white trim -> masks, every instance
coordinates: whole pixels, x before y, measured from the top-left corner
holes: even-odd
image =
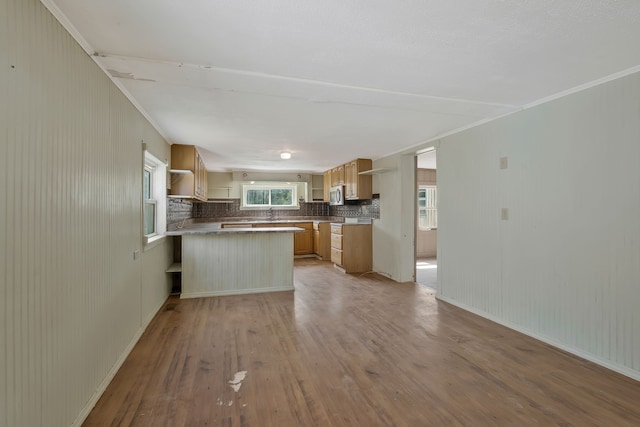
[[[279,292],[286,291],[293,291],[295,290],[294,286],[283,286],[279,287],[260,288],[244,289],[240,289],[221,291],[216,291],[196,292],[187,294],[183,293],[179,296],[182,299],[201,298],[206,297],[227,296],[234,295],[239,295],[259,293]]]
[[[167,230],[166,217],[167,198],[166,193],[167,165],[147,150],[143,151],[143,171],[151,171],[151,198],[149,201],[155,203],[155,223],[154,234],[148,235],[144,235],[144,204],[148,202],[144,200],[144,187],[141,196],[142,206],[142,220],[141,224],[143,240],[143,252],[153,248],[163,241]]]
[[[93,60],[96,64],[107,76],[123,94],[146,119],[154,128],[169,144],[173,143],[158,123],[154,121],[122,83],[110,74],[106,68],[99,62],[99,57],[105,55],[99,55],[66,16],[59,7],[55,4],[54,0],[40,0],[41,2],[80,46]]]
[[[95,53],[92,47],[81,34],[61,10],[53,0],[41,0],[41,2],[49,11],[59,22],[65,29],[76,41],[88,55],[92,56]]]
[[[243,210],[263,210],[274,209],[278,210],[295,209],[300,209],[298,198],[298,189],[296,184],[282,183],[256,183],[252,184],[242,184],[242,195],[240,209]],[[269,194],[273,189],[278,190],[291,190],[292,194],[292,205],[246,205],[247,192],[251,190],[269,190]],[[268,197],[272,197],[270,193]]]
[[[543,104],[576,93],[580,92],[605,83],[612,81],[640,72],[640,65],[638,65],[609,75],[542,98],[520,106],[514,106],[514,110],[497,116],[483,119],[440,134],[402,149],[374,158],[376,160],[400,154],[403,155],[416,155],[425,148],[432,145],[437,149],[439,146],[439,140],[482,125]]]
[[[489,314],[483,311],[479,310],[443,296],[436,294],[437,299],[484,318],[538,340],[567,352],[573,355],[589,361],[636,380],[640,381],[640,372],[598,357],[575,347],[569,346],[547,336],[533,332],[525,328]]]
[[[167,236],[163,234],[157,234],[148,238],[147,238],[143,248],[143,252],[145,252],[149,250],[154,248],[160,244],[165,240]]]

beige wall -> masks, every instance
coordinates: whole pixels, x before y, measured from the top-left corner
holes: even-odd
[[[0,150],[0,320],[0,426],[66,426],[79,423],[169,292],[170,279],[164,270],[171,261],[171,243],[168,239],[152,249],[143,252],[141,229],[142,141],[147,143],[150,151],[160,159],[168,158],[169,146],[37,0],[1,0],[0,7]]]
[[[438,298],[464,308],[640,380],[640,318],[637,307],[640,295],[640,143],[640,73],[635,73],[563,97],[441,139],[432,143],[438,148]],[[410,267],[401,263],[396,255],[412,248],[397,222],[412,221],[402,209],[406,205],[399,197],[390,196],[394,201],[381,207],[381,223],[374,237],[376,267],[393,272],[398,277],[407,277]],[[405,178],[392,174],[380,175],[374,184],[382,199],[386,194],[404,193],[403,185],[412,174],[409,169],[400,169]],[[399,154],[376,161],[374,167],[399,165],[405,155]],[[500,169],[500,157],[508,157],[508,169]],[[508,209],[508,220],[501,219],[502,208]]]
[[[418,230],[416,232],[416,256],[424,258],[435,257],[437,256],[437,230]],[[416,181],[418,185],[436,185],[437,181],[435,169],[417,169]]]
[[[415,180],[416,160],[414,155],[396,155],[373,161],[373,169],[387,169],[387,172],[373,176],[373,192],[380,194],[380,218],[373,221],[373,269],[399,282],[414,281],[415,263],[415,221]]]

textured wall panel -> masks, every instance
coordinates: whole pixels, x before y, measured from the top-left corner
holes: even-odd
[[[142,139],[152,137],[154,149],[166,152],[167,145],[43,6],[37,0],[0,0],[0,86],[2,101],[0,120],[0,201],[0,426],[67,426],[80,420],[113,370],[167,295],[170,279],[163,273],[170,260],[170,240],[154,249],[153,255],[133,260],[133,251],[142,249],[141,222],[141,201]],[[142,270],[156,272],[154,285],[149,285],[143,277]]]
[[[636,378],[640,378],[640,317],[637,305],[640,300],[640,93],[640,74],[634,74],[536,107],[443,139],[438,150],[439,225],[438,258],[442,298],[547,341]],[[508,169],[500,169],[500,159],[508,156]],[[501,208],[509,208],[508,220],[501,220]]]
[[[193,297],[289,290],[293,290],[293,232],[257,232],[255,233],[235,233],[211,235],[186,235],[182,237],[182,297],[188,298]]]

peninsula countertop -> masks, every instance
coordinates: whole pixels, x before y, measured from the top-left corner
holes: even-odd
[[[306,231],[302,228],[296,227],[260,227],[254,228],[251,223],[247,222],[247,227],[239,228],[221,228],[222,222],[209,222],[207,223],[186,224],[183,228],[165,232],[167,236],[201,235],[216,234],[243,234],[264,233],[301,232]]]

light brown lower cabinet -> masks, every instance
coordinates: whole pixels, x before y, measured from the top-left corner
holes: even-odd
[[[331,224],[331,261],[335,264],[343,269],[346,273],[361,273],[371,271],[372,267],[372,230],[370,224]]]
[[[330,223],[326,222],[314,222],[313,228],[314,238],[314,253],[320,257],[324,260],[329,261],[331,260],[331,236]]]
[[[313,222],[306,222],[302,223],[297,223],[289,225],[295,227],[303,228],[306,231],[302,232],[294,233],[294,255],[304,255],[313,253]]]

